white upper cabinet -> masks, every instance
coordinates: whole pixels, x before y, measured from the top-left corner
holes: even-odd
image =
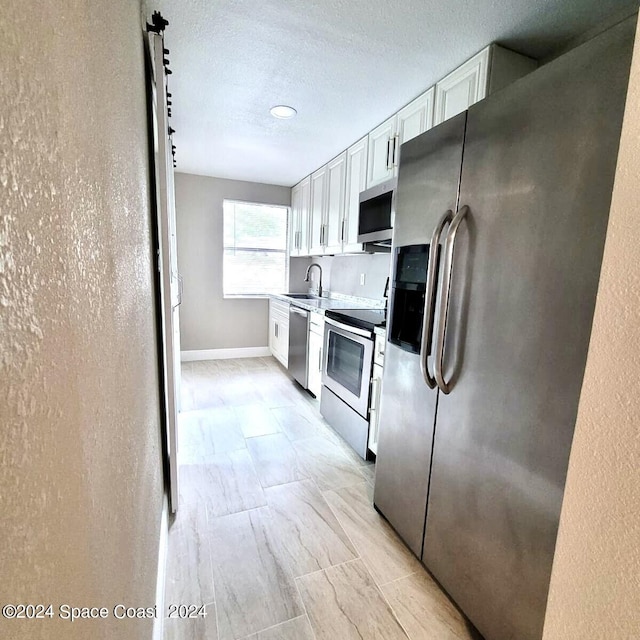
[[[433,126],[433,114],[435,89],[431,88],[426,92],[400,110],[397,115],[398,141],[400,145],[428,130]]]
[[[296,256],[300,255],[300,225],[301,203],[301,183],[300,183],[292,188],[291,197],[291,206],[289,222],[289,254],[292,256]]]
[[[460,113],[486,96],[489,65],[490,48],[487,47],[455,70],[436,85],[436,110],[435,117],[436,125]]]
[[[390,179],[394,176],[394,150],[396,139],[396,114],[370,132],[368,138],[368,156],[367,187],[370,187]]]
[[[327,165],[325,165],[310,176],[310,196],[309,233],[310,237],[309,244],[309,255],[320,255],[324,253],[325,222],[327,206]]]
[[[309,207],[309,244],[307,253],[293,254],[294,241],[292,240],[292,255],[319,255],[362,252],[362,244],[357,243],[359,206],[359,195],[366,187],[366,180],[368,139],[366,136],[295,187],[292,192],[293,208],[303,210],[304,206],[300,204],[303,200],[301,185],[308,183],[310,188]]]
[[[488,95],[506,86],[517,79],[534,70],[537,66],[537,61],[494,44],[492,44],[481,51],[459,67],[436,85],[435,108],[434,124],[438,124],[460,113]]]
[[[292,215],[290,249],[291,255],[316,255],[359,252],[364,248],[357,241],[360,192],[397,176],[401,145],[447,119],[463,111],[486,96],[502,88],[536,68],[537,61],[499,46],[492,44],[478,53],[441,81],[408,104],[344,152],[294,187],[292,193]]]
[[[298,230],[298,220],[300,212],[301,190],[301,182],[292,188],[291,197],[291,208],[289,222],[289,252],[291,256],[299,255],[298,246],[299,239]]]
[[[300,208],[300,223],[299,230],[300,236],[299,255],[309,255],[310,229],[310,196],[311,186],[310,177],[306,177],[300,184],[301,185]]]
[[[375,185],[397,176],[398,170],[400,145],[405,142],[428,130],[433,124],[434,89],[432,88],[407,105],[391,118],[380,125],[369,134],[367,188]]]
[[[292,188],[292,198],[291,215],[289,229],[290,256],[303,256],[308,255],[309,229],[310,182],[309,176]]]
[[[327,164],[327,179],[328,185],[326,218],[324,224],[325,230],[323,236],[324,252],[329,254],[342,253],[343,226],[345,199],[346,167],[346,150]]]
[[[344,221],[343,252],[353,253],[362,251],[362,244],[357,242],[358,231],[359,197],[360,192],[366,189],[368,137],[364,137],[346,150],[346,175]]]
[[[394,162],[394,177],[398,172],[398,168],[400,160],[400,150],[402,144],[423,133],[433,126],[433,118],[435,89],[433,87],[401,109],[397,115],[397,138]]]

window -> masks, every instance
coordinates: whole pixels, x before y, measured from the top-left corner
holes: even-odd
[[[287,291],[287,227],[288,207],[223,200],[224,243],[223,260],[223,291],[225,297],[238,296],[256,296]]]

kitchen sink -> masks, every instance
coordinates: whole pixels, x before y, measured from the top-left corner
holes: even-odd
[[[302,293],[292,293],[288,294],[282,294],[286,297],[293,298],[293,299],[314,300],[318,300],[319,298],[318,296]]]

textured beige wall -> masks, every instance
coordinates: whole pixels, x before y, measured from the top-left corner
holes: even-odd
[[[637,37],[600,283],[590,347],[570,462],[545,624],[544,640],[634,640],[640,637],[640,208],[640,41]]]
[[[266,347],[268,343],[268,299],[223,299],[222,267],[223,199],[231,199],[290,206],[291,188],[285,187],[177,173],[175,182],[178,256],[178,268],[184,280],[183,301],[180,310],[181,347],[182,351],[250,347]]]
[[[155,327],[151,261],[147,139],[140,9],[138,1],[22,0],[3,4],[0,14],[0,459],[0,603],[66,603],[77,606],[154,605],[159,528],[163,493],[159,433]],[[62,622],[58,620],[8,621],[0,617],[0,638],[15,640],[48,638],[128,640],[151,637],[152,621]]]

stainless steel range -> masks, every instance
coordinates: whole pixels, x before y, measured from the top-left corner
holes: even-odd
[[[374,328],[385,324],[385,311],[381,309],[353,309],[355,310],[327,311],[325,317],[323,383],[324,387],[321,399],[320,412],[327,421],[354,449],[362,458],[366,459],[369,425],[370,388],[374,346]]]

